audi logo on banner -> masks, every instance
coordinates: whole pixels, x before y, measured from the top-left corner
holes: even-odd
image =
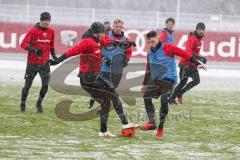
[[[137,45],[136,50],[135,49],[132,54],[133,56],[140,55],[145,56],[147,55],[146,46],[146,42],[147,44],[145,37],[145,35],[151,30],[142,30],[142,31],[134,29],[129,29],[131,30],[126,30],[125,33],[126,36],[130,38],[132,37],[130,36],[134,36],[135,37],[135,41],[136,45]]]
[[[201,55],[206,56],[209,61],[240,61],[240,53],[239,34],[234,32],[226,32],[222,33],[218,32],[206,32],[201,50]],[[34,26],[34,24],[5,23],[0,23],[0,53],[25,53],[26,51],[21,48],[20,44],[26,33],[30,27]],[[81,35],[85,32],[87,28],[82,26],[70,26],[54,25],[50,25],[55,31],[55,44],[56,52],[60,54],[65,52],[81,40]],[[146,57],[148,48],[145,36],[149,30],[135,29],[125,29],[125,35],[136,42],[137,46],[133,50],[133,57]],[[178,30],[175,33],[175,44],[179,47],[184,49],[185,43],[189,34],[190,30],[186,31]],[[159,28],[158,32],[160,35],[161,31]]]

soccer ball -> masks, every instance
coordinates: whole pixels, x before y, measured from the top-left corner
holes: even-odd
[[[135,128],[128,128],[126,129],[122,129],[121,133],[123,137],[131,137],[135,136]]]

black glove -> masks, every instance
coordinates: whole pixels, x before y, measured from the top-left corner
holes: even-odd
[[[33,51],[39,56],[42,54],[42,50],[37,48]]]
[[[48,59],[48,63],[51,65],[56,65],[60,63],[66,59],[68,58],[66,54],[63,54],[63,55],[59,57],[54,60],[50,59],[49,61]]]
[[[104,59],[103,60],[106,65],[109,66],[111,65],[111,59],[110,58],[104,57]]]
[[[59,62],[57,60],[49,59],[48,62],[49,65],[57,65]]]
[[[117,47],[118,46],[126,49],[132,46],[134,46],[135,48],[136,44],[134,41],[124,41],[122,42],[115,40],[113,44]]]
[[[123,55],[123,57],[122,66],[125,67],[128,65],[129,60],[128,60],[126,55]]]
[[[194,56],[193,55],[190,59],[189,58],[190,62],[194,63],[196,66],[201,65],[200,61]]]
[[[122,43],[121,42],[117,40],[116,39],[113,43],[113,45],[118,46]]]
[[[206,58],[195,54],[193,54],[194,57],[199,60],[203,63],[206,64],[207,60]]]
[[[135,47],[136,45],[137,44],[133,41],[124,41],[126,42],[122,42],[118,45],[121,47],[126,49],[133,46]]]
[[[25,49],[28,51],[33,52],[37,54],[39,57],[42,53],[42,50],[40,49],[29,46],[28,45]]]
[[[50,51],[51,55],[54,61],[55,60],[57,59],[55,52],[55,49],[53,48],[51,48]]]

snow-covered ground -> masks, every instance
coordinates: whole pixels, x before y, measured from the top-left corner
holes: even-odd
[[[207,66],[209,71],[200,70],[201,82],[195,89],[200,90],[225,90],[240,91],[240,64],[236,63],[221,62],[209,62]],[[26,66],[26,54],[6,54],[0,53],[0,82],[10,84],[24,84],[24,77]],[[65,83],[75,85],[79,85],[79,78],[77,77],[78,69],[76,69],[71,73],[69,74],[65,82]],[[136,63],[144,60],[145,59],[133,58],[129,63]],[[40,79],[38,75],[32,84],[36,85],[40,85]],[[50,67],[52,72],[59,66]]]

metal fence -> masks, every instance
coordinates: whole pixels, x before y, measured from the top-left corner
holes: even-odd
[[[122,19],[125,23],[125,28],[142,28],[146,29],[161,28],[165,26],[165,19],[171,17],[176,18],[176,29],[191,29],[195,28],[197,22],[203,22],[207,25],[207,30],[214,31],[240,31],[240,16],[224,15],[196,14],[167,12],[151,11],[116,10],[106,9],[82,8],[55,7],[41,6],[25,5],[0,5],[0,22],[11,22],[30,23],[34,23],[39,20],[40,13],[44,11],[49,11],[52,15],[52,24],[75,25],[83,25],[88,26],[94,21],[104,21],[106,20],[111,21],[117,18]]]

